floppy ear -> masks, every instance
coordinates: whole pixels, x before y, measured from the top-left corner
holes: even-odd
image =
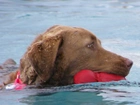
[[[41,40],[40,40],[37,42],[33,43],[31,47],[30,48],[30,49],[27,54],[29,61],[31,65],[34,69],[37,74],[42,81],[42,82],[46,82],[49,79],[53,72],[53,69],[55,61],[59,47],[61,44],[62,40],[62,36],[58,35],[54,35],[56,36],[52,36],[48,38],[46,37],[45,39],[45,37]]]

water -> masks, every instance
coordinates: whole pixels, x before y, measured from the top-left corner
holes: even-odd
[[[85,28],[96,34],[99,39],[101,39],[103,47],[111,51],[134,60],[134,64],[129,75],[125,78],[130,81],[140,82],[139,78],[140,70],[140,43],[140,37],[139,33],[140,25],[140,0],[19,0],[0,0],[0,55],[0,63],[4,62],[7,58],[13,58],[19,65],[19,61],[29,45],[37,35],[44,32],[45,30],[53,25],[58,24],[72,26],[76,26]],[[5,105],[13,104],[24,105],[38,105],[40,102],[40,105],[49,104],[56,105],[60,104],[69,105],[73,104],[76,105],[113,105],[140,105],[140,99],[139,95],[140,91],[139,86],[113,86],[100,89],[83,89],[86,91],[70,92],[60,92],[40,95],[41,89],[36,91],[31,89],[20,91],[14,91],[6,90],[0,91],[0,104]]]

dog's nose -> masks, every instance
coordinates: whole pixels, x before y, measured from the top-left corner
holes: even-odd
[[[130,69],[132,67],[133,63],[133,61],[129,59],[126,58],[125,62],[128,69]]]

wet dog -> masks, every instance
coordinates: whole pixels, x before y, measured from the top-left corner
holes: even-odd
[[[31,44],[23,56],[20,61],[20,66],[18,70],[20,71],[20,78],[23,82],[24,83],[30,85],[40,85],[57,86],[73,84],[73,78],[76,73],[83,69],[89,69],[97,72],[101,72],[110,73],[123,76],[127,76],[133,63],[132,61],[127,58],[121,56],[109,51],[105,50],[101,45],[101,41],[92,33],[87,30],[82,28],[57,25],[50,28],[44,33],[38,36]],[[16,77],[17,71],[16,71],[10,75],[9,79],[4,82],[4,85],[11,83],[14,79]]]

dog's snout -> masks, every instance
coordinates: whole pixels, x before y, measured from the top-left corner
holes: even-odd
[[[126,58],[125,62],[127,67],[128,67],[129,70],[132,66],[133,64],[133,61],[129,59]]]

